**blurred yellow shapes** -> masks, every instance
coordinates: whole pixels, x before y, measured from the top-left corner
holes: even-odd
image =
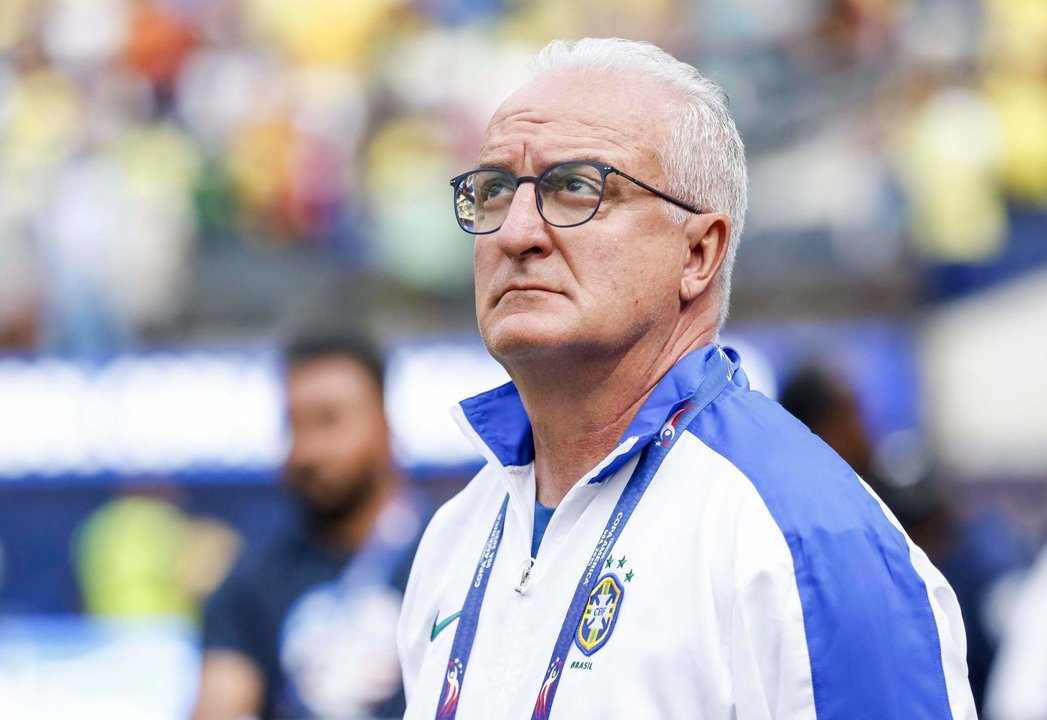
[[[391,120],[375,135],[369,147],[367,180],[372,190],[388,190],[401,185],[411,188],[417,187],[418,176],[431,176],[436,171],[442,172],[447,164],[442,140],[431,117],[406,117]],[[442,191],[447,182],[440,185]]]
[[[518,8],[504,23],[505,37],[540,48],[552,38],[576,39],[586,36],[617,36],[671,45],[670,39],[685,21],[680,0],[579,0],[575,2],[563,2],[559,0],[539,0],[535,2],[520,2],[516,4]]]
[[[85,611],[91,615],[129,617],[172,615],[192,616],[195,612],[195,600],[183,582],[181,558],[188,534],[188,520],[177,508],[165,501],[141,496],[126,496],[111,501],[91,515],[81,529],[75,551]]]
[[[273,41],[294,61],[300,63],[328,63],[343,64],[359,68],[365,65],[374,40],[389,23],[395,11],[407,5],[406,0],[244,0],[245,12],[248,22],[261,37]]]
[[[296,141],[295,131],[289,121],[282,119],[272,119],[255,123],[244,128],[233,138],[229,152],[229,169],[236,195],[247,215],[259,219],[285,198],[290,187],[292,155]]]
[[[121,140],[118,152],[125,174],[128,187],[134,194],[165,197],[175,201],[187,199],[200,173],[201,161],[197,148],[188,136],[173,125],[162,124],[137,127]]]
[[[953,88],[941,91],[917,111],[900,136],[896,156],[899,176],[910,206],[909,233],[918,250],[938,262],[975,262],[987,259],[1002,248],[1006,230],[1006,208],[1000,183],[1004,142],[997,116],[983,98],[968,89]]]
[[[857,11],[865,15],[881,18],[887,18],[892,17],[900,11],[903,4],[903,0],[850,0],[849,2],[841,4],[849,5],[852,11]]]
[[[188,278],[192,245],[195,237],[197,219],[193,203],[193,193],[202,166],[195,147],[185,135],[173,125],[156,124],[136,127],[121,139],[114,150],[122,172],[122,184],[129,202],[123,222],[124,232],[111,237],[115,271],[122,280],[111,289],[130,319],[143,324],[165,320],[180,305]]]
[[[0,52],[5,52],[11,50],[23,40],[25,39],[30,28],[28,26],[31,15],[30,10],[33,9],[34,0],[0,0]]]
[[[85,612],[98,616],[121,617],[141,617],[171,615],[194,617],[201,603],[226,576],[241,546],[240,536],[222,521],[187,517],[173,504],[159,497],[131,494],[115,498],[94,512],[83,524],[75,541],[74,552]]]
[[[75,90],[68,77],[50,70],[38,70],[27,74],[15,88],[11,106],[11,118],[6,132],[0,139],[0,156],[10,168],[19,172],[31,172],[40,168],[50,168],[63,161],[81,133],[82,108]]]
[[[1007,189],[1016,199],[1041,205],[1047,205],[1047,78],[1039,79],[1025,77],[997,76],[987,80],[986,87],[988,97],[1000,119],[1003,131],[1004,141],[1003,173]]]
[[[535,2],[521,3],[518,10],[506,18],[502,26],[502,32],[506,39],[531,45],[537,50],[552,38],[576,39],[582,36],[585,27],[584,2],[569,3],[539,0]]]
[[[1047,2],[1043,0],[984,0],[986,12],[986,29],[984,39],[984,54],[988,69],[1011,73],[1019,72],[1039,75],[1042,81],[1047,81]]]
[[[460,289],[468,285],[471,274],[472,240],[459,229],[453,215],[451,189],[448,182],[452,174],[449,147],[443,127],[425,115],[390,120],[374,137],[366,154],[366,186],[374,209],[377,260],[385,273],[419,289]]]

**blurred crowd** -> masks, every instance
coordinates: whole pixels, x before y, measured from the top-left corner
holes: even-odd
[[[0,348],[100,355],[151,338],[222,337],[253,318],[264,331],[272,308],[236,313],[230,308],[264,303],[283,291],[280,269],[299,263],[378,281],[396,297],[444,303],[467,325],[471,249],[450,218],[447,178],[471,165],[486,118],[525,71],[523,57],[551,37],[613,34],[650,40],[701,67],[726,87],[751,155],[752,207],[743,276],[771,277],[785,252],[896,293],[911,261],[980,263],[1007,251],[1009,206],[1047,207],[1047,111],[1047,6],[1038,0],[609,0],[568,3],[539,0],[6,0],[0,4]],[[741,282],[737,312],[765,298]],[[767,292],[789,294],[804,278],[773,281]],[[258,266],[272,269],[270,293],[259,291]]]

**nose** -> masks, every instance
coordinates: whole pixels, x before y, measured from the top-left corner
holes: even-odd
[[[308,467],[314,464],[317,460],[319,444],[315,438],[315,434],[301,428],[292,428],[291,443],[284,464],[290,469],[298,469]]]
[[[529,255],[545,256],[552,250],[552,239],[549,226],[538,211],[535,183],[520,184],[515,193],[508,213],[499,230],[495,234],[495,239],[502,252],[511,257],[521,257]]]

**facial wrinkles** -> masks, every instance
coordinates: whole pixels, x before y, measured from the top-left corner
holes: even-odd
[[[545,228],[553,236],[554,262],[550,262],[546,255],[503,256],[500,252],[493,255],[500,261],[490,268],[487,299],[488,306],[493,307],[499,302],[505,287],[511,284],[534,283],[559,292],[568,297],[592,301],[596,299],[589,290],[590,273],[603,274],[614,265],[613,256],[626,252],[630,242],[637,242],[626,226],[626,218],[636,213],[652,211],[646,193],[638,187],[634,193],[630,188],[617,188],[625,192],[609,193],[596,217],[590,223],[574,228]],[[528,203],[527,212],[536,212],[532,206],[533,198],[529,194],[519,200]],[[478,243],[495,242],[493,238],[479,238]],[[611,175],[608,179],[609,188],[618,179]],[[570,276],[574,281],[564,282]],[[492,252],[495,248],[483,248]],[[657,221],[664,219],[659,214]]]
[[[539,173],[554,163],[572,160],[591,160],[616,165],[633,162],[645,154],[642,147],[625,139],[629,134],[623,128],[600,122],[596,119],[561,119],[547,120],[533,111],[521,111],[497,120],[489,127],[485,144],[480,153],[480,166],[503,168],[510,171]]]
[[[608,163],[657,187],[662,174],[656,148],[643,117],[649,117],[649,109],[638,108],[626,101],[616,101],[612,108],[606,98],[597,98],[595,104],[585,101],[585,87],[575,87],[547,96],[529,92],[516,100],[516,107],[504,108],[489,126],[479,165],[499,167],[518,175],[537,175],[554,163],[572,160],[590,160]],[[610,233],[602,232],[599,247],[593,247],[583,242],[586,234],[596,232],[596,228],[587,225],[568,229],[546,228],[553,236],[563,265],[543,263],[540,256],[514,257],[489,274],[490,306],[497,305],[502,287],[511,282],[533,282],[550,285],[562,291],[573,287],[581,296],[591,296],[585,282],[555,283],[556,278],[543,276],[558,267],[579,280],[589,265],[575,256],[583,244],[588,254],[620,253],[630,238],[622,237],[624,227]],[[626,181],[611,175],[608,180],[605,202],[594,221],[602,224],[609,212],[621,219],[634,212],[651,211],[646,192]]]
[[[535,260],[529,258],[510,258],[508,263],[503,264],[492,274],[491,279],[487,284],[486,303],[489,308],[496,306],[501,300],[510,285],[535,285],[564,295],[569,298],[573,296],[572,285],[561,280],[553,265],[548,263],[536,264]]]
[[[540,112],[521,110],[496,119],[489,128],[485,144],[480,154],[479,166],[500,168],[519,175],[529,174],[538,175],[553,164],[573,160],[588,160],[610,164],[649,183],[661,183],[660,161],[654,146],[639,139],[645,136],[638,130],[634,131],[629,122],[601,122],[598,118],[544,119]],[[621,199],[646,197],[646,192],[625,180],[609,174],[604,197],[606,203],[618,204]],[[606,212],[607,207],[601,207],[600,216]],[[640,210],[642,206],[626,208]]]

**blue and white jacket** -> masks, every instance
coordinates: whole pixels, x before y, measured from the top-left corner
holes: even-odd
[[[711,344],[683,358],[658,384],[614,450],[571,489],[554,513],[529,573],[535,494],[532,435],[519,395],[511,383],[465,401],[454,409],[460,424],[489,462],[470,484],[437,513],[423,537],[408,585],[398,635],[410,720],[434,718],[445,682],[456,621],[496,515],[509,493],[504,533],[493,565],[457,707],[458,718],[530,718],[573,592],[644,445],[669,439],[673,444],[614,547],[562,669],[552,718],[699,718],[703,720],[975,720],[966,669],[964,629],[954,592],[855,472],[779,405],[751,389],[733,351],[725,350],[736,370],[723,391],[684,428],[673,427],[673,419],[702,381],[708,359],[721,349]]]

